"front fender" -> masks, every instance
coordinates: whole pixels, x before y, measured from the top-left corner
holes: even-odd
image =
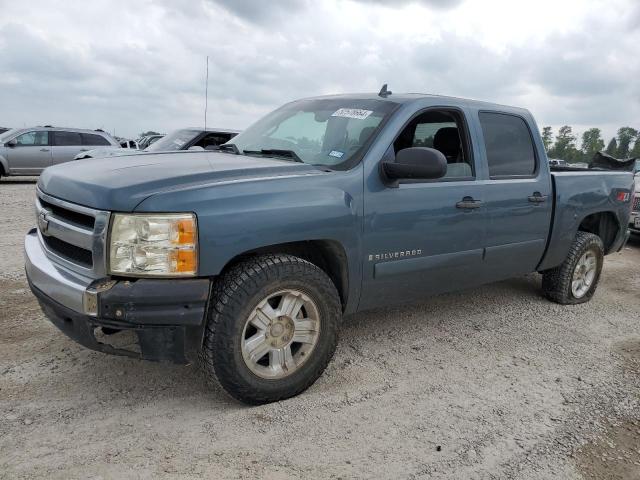
[[[214,276],[219,274],[230,261],[245,252],[273,245],[300,241],[329,240],[339,243],[345,251],[348,260],[349,282],[349,299],[358,299],[361,282],[361,223],[363,207],[362,194],[362,167],[357,167],[347,172],[329,172],[285,178],[270,178],[161,193],[151,196],[138,205],[136,211],[174,212],[178,211],[195,212],[198,220],[199,272],[201,276]]]

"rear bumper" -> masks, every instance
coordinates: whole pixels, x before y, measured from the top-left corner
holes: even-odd
[[[210,283],[209,279],[188,279],[166,280],[144,279],[133,281],[112,281],[108,278],[97,281],[79,276],[51,262],[43,250],[36,234],[32,230],[25,239],[25,269],[31,290],[38,299],[43,311],[52,323],[73,340],[90,349],[116,355],[122,355],[155,361],[170,361],[176,363],[188,363],[195,360],[202,340]]]

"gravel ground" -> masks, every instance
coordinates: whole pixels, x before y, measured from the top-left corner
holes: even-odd
[[[640,479],[640,241],[635,240],[621,253],[607,257],[600,289],[589,304],[565,308],[540,298],[540,276],[532,275],[468,291],[428,299],[421,305],[358,314],[347,320],[335,358],[322,378],[302,396],[274,404],[249,408],[204,385],[194,367],[148,363],[91,352],[70,341],[44,319],[23,276],[22,237],[33,222],[33,181],[0,180],[0,478],[294,478],[601,479]]]

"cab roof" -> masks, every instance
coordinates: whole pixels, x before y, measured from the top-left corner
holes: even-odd
[[[530,113],[526,109],[519,107],[511,106],[495,103],[476,100],[450,96],[432,94],[416,93],[392,93],[383,97],[376,93],[348,93],[346,94],[341,94],[312,97],[311,99],[338,99],[342,98],[346,100],[350,99],[359,100],[374,100],[385,101],[398,104],[408,104],[422,100],[431,100],[434,105],[437,104],[444,106],[466,106],[484,109],[503,111],[507,111],[517,113]]]

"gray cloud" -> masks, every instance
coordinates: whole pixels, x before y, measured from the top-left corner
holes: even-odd
[[[271,109],[298,97],[344,92],[377,91],[385,81],[393,91],[425,92],[474,98],[529,107],[541,124],[601,127],[612,133],[620,125],[635,122],[640,118],[640,84],[634,80],[640,72],[640,61],[636,55],[640,32],[631,25],[623,36],[617,29],[626,28],[626,14],[617,19],[601,19],[595,10],[582,27],[540,36],[536,41],[507,44],[501,49],[490,48],[475,35],[464,36],[446,28],[431,36],[380,32],[389,12],[376,5],[377,0],[321,2],[318,7],[291,0],[279,3],[269,11],[264,5],[252,9],[247,2],[216,1],[155,1],[141,18],[125,0],[113,0],[115,4],[92,3],[93,16],[82,16],[70,10],[52,23],[44,14],[40,20],[26,23],[0,19],[0,125],[51,124],[107,129],[130,135],[149,129],[165,131],[202,122],[205,56],[210,56],[210,83],[209,124],[240,129]],[[436,10],[436,2],[429,2],[432,25],[461,25],[465,4],[456,10]],[[353,18],[342,17],[343,10],[358,16]],[[115,18],[104,13],[115,10],[121,13]],[[5,19],[20,18],[8,10]],[[392,14],[401,19],[401,7]],[[362,8],[361,3],[372,3],[370,8]]]
[[[244,0],[207,0],[213,4],[221,7],[240,18],[255,22],[261,22],[265,20],[269,20],[279,16],[294,14],[306,8],[309,4],[309,0],[288,0],[266,1]]]
[[[411,4],[419,4],[428,7],[440,9],[447,9],[454,8],[462,4],[466,0],[352,0],[360,3],[367,4],[381,5],[389,7],[394,7],[403,6]]]

